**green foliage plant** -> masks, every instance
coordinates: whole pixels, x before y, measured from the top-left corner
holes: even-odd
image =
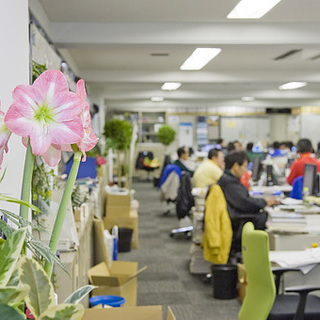
[[[159,128],[157,135],[160,143],[164,144],[166,146],[170,145],[175,139],[176,133],[176,132],[171,126],[167,125],[164,125]]]
[[[107,121],[106,122],[104,128],[104,134],[106,138],[106,144],[110,147],[115,150],[120,150],[122,151],[128,149],[130,145],[133,128],[131,123],[125,120],[115,119],[111,119]]]
[[[41,265],[35,260],[24,255],[21,255],[21,250],[23,246],[27,232],[27,228],[22,228],[13,231],[0,248],[0,301],[1,319],[6,319],[15,320],[26,319],[23,311],[25,304],[37,320],[65,319],[78,320],[82,319],[84,311],[84,307],[78,302],[95,287],[91,286],[85,286],[77,290],[66,299],[63,304],[56,304],[53,286],[48,276]]]

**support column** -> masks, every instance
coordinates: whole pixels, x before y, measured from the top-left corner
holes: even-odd
[[[24,84],[29,84],[29,33],[28,26],[29,22],[28,1],[24,0],[0,0],[0,49],[0,90],[1,110],[6,112],[12,102],[12,92],[17,85]],[[7,170],[4,178],[0,185],[0,193],[20,198],[23,170],[26,148],[22,145],[20,137],[12,135],[9,144],[9,153],[4,155],[4,159],[0,173],[0,178],[6,168]],[[0,207],[18,213],[19,208],[18,205],[1,202]]]

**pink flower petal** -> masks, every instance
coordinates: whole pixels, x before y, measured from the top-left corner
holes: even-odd
[[[57,149],[53,146],[51,145],[47,151],[43,154],[43,157],[45,161],[48,165],[52,167],[57,166],[61,159],[61,151]]]
[[[85,101],[86,99],[87,93],[86,95],[85,83],[83,79],[81,79],[77,82],[76,87],[76,94],[78,94],[80,96],[81,100]]]
[[[72,121],[68,121],[61,123],[56,123],[54,126],[50,127],[50,135],[52,139],[52,143],[55,144],[71,144],[76,143],[82,139],[84,135],[82,123],[79,117],[76,118]]]
[[[43,100],[44,102],[45,100],[49,101],[55,96],[63,92],[68,92],[69,88],[67,80],[62,72],[58,70],[51,69],[44,72],[35,80],[32,86],[40,93],[42,94]]]

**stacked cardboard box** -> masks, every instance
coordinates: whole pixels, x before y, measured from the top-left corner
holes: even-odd
[[[84,315],[83,320],[93,320],[91,319],[100,320],[108,319],[111,320],[142,320],[140,319],[149,320],[163,320],[162,313],[162,306],[140,306],[138,307],[130,307],[110,308],[104,309],[100,308],[86,309]],[[168,307],[166,320],[175,320],[176,318],[173,313],[170,307]]]
[[[133,229],[132,248],[138,248],[138,212],[137,210],[139,206],[137,200],[131,201],[131,192],[127,189],[121,189],[122,191],[118,191],[114,193],[110,192],[106,192],[106,209],[105,216],[103,220],[105,229],[109,230],[116,225],[121,228],[128,228]]]
[[[89,279],[91,284],[98,287],[92,291],[92,296],[103,295],[114,295],[123,297],[126,301],[124,305],[127,306],[136,306],[137,300],[137,276],[148,267],[144,267],[138,270],[138,262],[118,261],[113,261],[110,268],[108,261],[104,261],[89,269],[88,273]]]

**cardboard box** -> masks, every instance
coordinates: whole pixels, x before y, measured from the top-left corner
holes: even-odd
[[[131,196],[130,190],[126,190],[123,194],[119,193],[114,193],[116,194],[106,192],[106,211],[105,215],[110,218],[121,217],[125,217],[129,216],[130,212]]]
[[[125,306],[136,306],[137,298],[137,276],[148,267],[144,267],[138,271],[138,262],[116,261],[112,261],[110,269],[107,260],[96,265],[88,270],[88,274],[91,285],[99,286],[91,292],[93,296],[102,295],[114,295],[123,297],[126,301]]]
[[[122,307],[118,308],[96,309],[85,309],[83,320],[91,320],[93,319],[98,320],[106,320],[104,319],[113,320],[162,320],[162,306],[141,306],[137,307]],[[177,320],[173,313],[170,307],[168,307],[167,314],[167,320]]]
[[[108,216],[103,218],[104,227],[105,229],[110,230],[115,225],[122,228],[128,228],[133,229],[132,242],[132,248],[138,248],[139,233],[138,224],[138,214],[136,209],[131,209],[128,216],[126,217],[116,216],[118,217],[110,217]]]

